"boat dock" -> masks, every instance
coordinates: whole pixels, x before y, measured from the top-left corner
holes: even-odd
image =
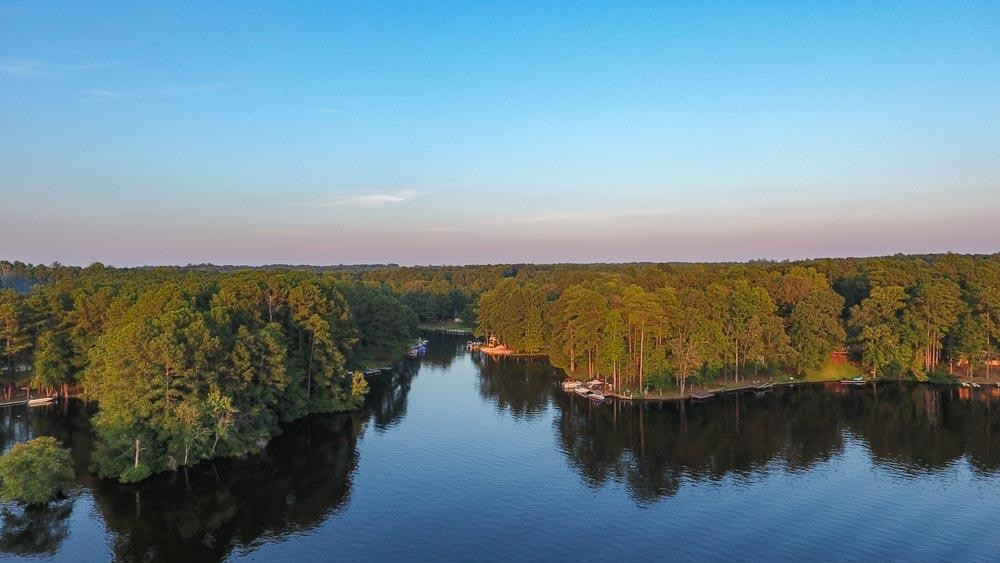
[[[425,339],[419,339],[414,346],[411,347],[407,356],[412,359],[416,359],[425,356],[427,351],[427,345],[429,344],[429,340]]]
[[[19,399],[0,402],[0,407],[21,405],[36,406],[51,404],[61,397],[53,396],[47,397],[36,397],[29,399]]]

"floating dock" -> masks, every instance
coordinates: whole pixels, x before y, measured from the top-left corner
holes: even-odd
[[[377,368],[373,368],[367,369],[362,372],[365,377],[372,377],[380,374],[391,369],[392,368],[386,367],[379,367]]]

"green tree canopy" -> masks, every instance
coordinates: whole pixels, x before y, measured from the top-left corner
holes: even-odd
[[[72,483],[74,476],[70,451],[61,447],[60,442],[54,438],[45,436],[17,444],[0,458],[0,497],[5,501],[16,501],[31,504],[39,504],[51,500]]]

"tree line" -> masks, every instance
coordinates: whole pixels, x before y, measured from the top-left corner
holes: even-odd
[[[555,365],[574,375],[606,378],[613,387],[640,392],[673,384],[682,394],[688,382],[719,378],[735,384],[767,374],[803,375],[821,370],[835,352],[843,350],[875,378],[930,378],[989,371],[995,364],[1000,308],[1000,257],[948,255],[924,257],[906,256],[872,259],[834,259],[788,263],[762,262],[743,264],[553,266],[549,268],[532,267],[501,279],[482,293],[477,309],[476,334],[494,337],[516,352],[547,354]]]
[[[545,355],[573,376],[605,378],[617,388],[636,392],[673,386],[682,392],[692,383],[718,379],[735,384],[767,375],[804,375],[823,369],[834,352],[843,352],[874,377],[922,379],[987,372],[996,364],[1000,309],[1000,255],[931,255],[711,264],[528,264],[420,267],[378,266],[285,269],[197,266],[118,269],[95,264],[85,268],[0,261],[0,358],[4,393],[8,398],[27,381],[37,389],[81,385],[102,405],[95,421],[100,444],[94,467],[100,473],[130,480],[218,455],[237,455],[260,448],[282,423],[310,412],[350,409],[362,394],[363,382],[350,372],[372,361],[397,358],[413,340],[417,323],[463,317],[482,336],[492,335],[517,352]]]

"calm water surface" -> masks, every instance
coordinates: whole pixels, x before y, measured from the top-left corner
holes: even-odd
[[[261,456],[208,463],[131,487],[93,478],[86,472],[92,441],[83,404],[0,410],[2,447],[41,434],[56,435],[73,448],[79,481],[69,498],[40,510],[4,509],[0,548],[3,557],[66,560],[137,560],[212,561],[224,559],[276,560],[745,559],[996,559],[1000,552],[1000,393],[892,384],[863,389],[829,385],[802,385],[762,396],[736,395],[705,404],[648,406],[595,405],[560,390],[561,374],[540,360],[488,360],[465,353],[461,338],[432,338],[429,357],[375,383],[364,413],[312,417],[289,425]]]

